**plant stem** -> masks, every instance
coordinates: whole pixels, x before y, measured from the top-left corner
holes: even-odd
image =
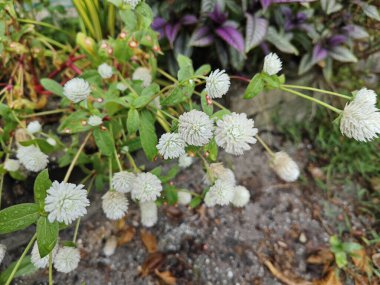
[[[118,166],[120,171],[122,171],[123,170],[122,165],[119,158],[115,147],[114,152],[114,153]]]
[[[70,110],[68,109],[58,109],[54,110],[51,110],[37,113],[25,115],[21,117],[23,118],[27,118],[41,116],[49,115],[58,113],[62,113]]]
[[[230,76],[231,79],[235,79],[245,82],[249,83],[250,81],[250,79],[242,76]]]
[[[169,124],[165,118],[159,110],[157,110],[157,120],[164,129],[166,132],[170,132],[170,128]]]
[[[139,97],[139,94],[135,91],[137,90],[134,90],[132,86],[125,80],[120,72],[118,72],[118,76],[119,76],[121,80],[133,94],[137,97]]]
[[[293,85],[283,84],[285,85],[280,85],[286,88],[291,88],[296,89],[307,90],[316,92],[321,93],[332,95],[347,99],[352,99],[352,97],[338,93],[326,90],[311,87],[303,86]]]
[[[259,135],[256,135],[257,140],[261,143],[261,144],[271,157],[274,157],[274,153],[273,152],[270,148]]]
[[[90,132],[89,132],[82,143],[73,159],[65,176],[63,182],[68,182],[70,176],[79,157],[79,156],[88,140],[90,137],[92,133]]]
[[[49,255],[49,285],[53,285],[53,277],[52,262],[52,252],[50,252]]]
[[[213,104],[221,109],[228,110],[227,108],[226,108],[222,105],[214,100],[212,100],[212,102]],[[194,94],[198,95],[200,98],[202,95],[202,94],[196,91],[194,91]]]
[[[42,22],[29,19],[19,19],[21,18],[17,19],[18,22],[27,23],[42,26],[50,28],[61,32],[65,34],[70,36],[72,39],[72,34],[62,29],[58,28],[55,26],[45,22]]]
[[[126,155],[128,159],[128,160],[135,171],[135,172],[139,173],[137,172],[140,172],[140,170],[137,166],[132,156],[131,156],[129,152],[127,152]]]
[[[167,78],[176,83],[178,82],[177,79],[172,76],[171,75],[160,68],[157,68],[157,71],[163,75]]]
[[[6,282],[5,285],[10,285],[18,269],[21,264],[22,261],[33,244],[37,237],[37,234],[34,234],[33,236],[26,247],[16,264]]]
[[[309,96],[294,90],[281,86],[280,89],[282,90],[293,94],[321,105],[339,114],[343,111],[330,105],[320,100]]]

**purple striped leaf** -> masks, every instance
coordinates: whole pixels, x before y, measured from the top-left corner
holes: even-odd
[[[247,20],[246,27],[245,48],[245,52],[248,52],[253,48],[259,45],[265,38],[267,33],[268,27],[268,22],[266,19],[253,16],[252,15],[247,13],[246,16]]]
[[[328,50],[324,48],[323,48],[321,44],[317,44],[317,46],[316,44],[313,50],[312,59],[313,64],[314,63],[316,63],[325,59],[328,55]]]
[[[216,34],[231,46],[237,50],[242,53],[244,53],[244,39],[242,35],[235,27],[229,26],[221,26],[215,30]]]
[[[190,45],[193,46],[202,47],[211,45],[214,40],[214,36],[210,33],[210,29],[207,27],[202,27],[196,30],[195,30],[191,37],[190,41]]]

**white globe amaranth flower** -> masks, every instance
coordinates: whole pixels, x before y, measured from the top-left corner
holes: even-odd
[[[375,139],[379,136],[380,132],[380,113],[376,106],[376,94],[374,91],[363,88],[357,92],[356,96],[351,102],[347,103],[342,113],[340,121],[340,130],[342,134],[350,138],[363,142],[371,141]]]
[[[27,130],[30,134],[34,134],[40,132],[42,129],[42,127],[39,121],[34,121],[30,122],[27,126]]]
[[[56,146],[57,143],[56,140],[50,137],[49,138],[48,137],[46,141],[52,146]]]
[[[217,180],[221,180],[232,185],[235,185],[236,183],[235,175],[231,169],[227,168],[221,163],[211,163],[207,170],[207,174],[205,177],[207,184],[212,184]]]
[[[103,119],[100,117],[95,115],[91,115],[88,120],[88,124],[91,126],[98,126],[102,124],[103,123]]]
[[[54,267],[58,272],[67,273],[71,272],[77,268],[80,260],[80,253],[78,249],[73,247],[63,246],[65,247],[60,248],[57,253],[53,261]]]
[[[63,94],[70,100],[75,103],[77,103],[86,99],[90,95],[91,91],[91,89],[89,83],[85,80],[81,78],[74,78],[65,83],[63,90]]]
[[[208,143],[213,135],[214,127],[214,123],[206,113],[197,110],[193,110],[182,114],[179,118],[178,132],[187,144],[197,146],[202,146]]]
[[[242,155],[244,151],[251,149],[249,144],[255,144],[257,140],[256,140],[255,136],[258,132],[257,128],[254,128],[254,122],[252,119],[248,119],[245,113],[236,114],[238,113],[232,113],[227,115],[223,116],[223,119],[216,122],[217,126],[215,132],[215,140],[218,146],[224,148],[226,152],[231,154],[238,155]]]
[[[180,156],[178,160],[178,163],[181,168],[186,168],[188,167],[193,163],[194,159],[194,158],[186,154],[184,154]]]
[[[163,188],[161,182],[158,177],[150,173],[138,173],[134,182],[131,194],[133,199],[137,199],[141,202],[155,201],[160,195]]]
[[[132,191],[134,180],[136,179],[136,175],[133,173],[126,171],[121,171],[114,174],[112,178],[112,187],[118,192],[123,193],[127,193]]]
[[[191,202],[192,198],[192,194],[187,191],[183,191],[179,190],[177,194],[178,194],[178,204],[184,205],[188,205]]]
[[[13,172],[17,171],[20,167],[20,162],[18,160],[12,159],[7,159],[4,163],[4,169],[8,171]]]
[[[215,183],[209,190],[206,195],[204,200],[207,207],[212,207],[216,205],[228,205],[232,200],[234,196],[234,185],[222,180],[218,179]]]
[[[46,167],[48,163],[48,156],[42,152],[39,148],[33,145],[29,145],[31,146],[19,146],[19,147],[17,151],[17,155],[16,155],[20,162],[27,170],[35,172],[38,172],[46,168]]]
[[[156,147],[157,147],[159,154],[163,156],[165,160],[166,159],[170,159],[177,158],[184,154],[185,154],[185,148],[186,144],[179,134],[175,133],[164,133],[160,138],[158,143]]]
[[[147,227],[151,227],[157,223],[158,219],[158,209],[156,204],[154,203],[156,202],[145,202],[141,203],[142,202],[139,203],[141,215],[141,222],[143,226]]]
[[[132,10],[134,10],[136,7],[141,1],[142,0],[124,0],[124,4],[125,3],[130,5]]]
[[[271,166],[279,177],[283,180],[287,182],[293,182],[297,180],[300,174],[300,170],[298,166],[294,160],[285,152],[284,151],[280,151],[280,152],[275,153],[273,158],[271,162]]]
[[[129,203],[128,204],[128,199],[126,198],[124,193],[122,193],[114,191],[108,191],[102,198],[102,207],[105,214],[107,218],[113,220],[117,220],[123,217],[126,213],[127,212]]]
[[[138,67],[134,72],[132,75],[132,79],[134,80],[138,80],[142,81],[142,86],[144,87],[148,87],[152,82],[152,77],[151,72],[148,68],[144,67]]]
[[[263,71],[268,74],[270,75],[274,75],[281,71],[282,67],[282,62],[276,53],[271,53],[266,56],[265,55],[264,62]]]
[[[248,203],[250,200],[250,193],[248,189],[246,187],[242,186],[236,186],[234,191],[234,195],[232,200],[231,203],[236,207],[243,207],[248,204]]]
[[[38,247],[37,240],[34,244],[31,254],[31,261],[35,267],[40,268],[46,268],[49,262],[49,255],[44,256],[46,257],[41,258]],[[58,250],[58,241],[52,251],[52,254],[53,260]]]
[[[106,63],[102,63],[104,64],[99,65],[97,69],[97,70],[99,74],[103,79],[107,79],[111,78],[113,74],[113,70],[112,66],[111,66]]]
[[[208,94],[211,98],[220,98],[228,92],[230,85],[230,80],[229,76],[225,72],[225,70],[220,70],[218,69],[210,73],[206,80],[206,90]]]
[[[116,87],[118,90],[123,92],[124,91],[129,87],[125,84],[121,82],[118,82],[116,86]]]
[[[47,191],[47,195],[45,199],[45,211],[48,212],[48,218],[50,222],[58,221],[59,222],[63,222],[68,225],[75,220],[80,217],[84,216],[87,212],[86,207],[90,204],[87,198],[87,191],[83,189],[84,185],[77,185],[70,183],[54,181],[51,186]]]
[[[0,244],[0,264],[1,264],[5,256],[7,249],[7,248],[4,244]]]

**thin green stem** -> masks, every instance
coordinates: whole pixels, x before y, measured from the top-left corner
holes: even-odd
[[[352,97],[338,93],[326,90],[310,87],[304,86],[292,85],[284,84],[280,86],[282,86],[286,88],[291,88],[296,89],[307,90],[316,92],[321,93],[332,95],[347,99],[351,100],[352,98]]]
[[[212,100],[212,102],[213,104],[221,109],[225,110],[229,110],[228,109],[219,103],[214,100]],[[196,91],[194,91],[194,94],[198,95],[199,97],[203,96],[202,94]]]
[[[119,76],[121,80],[134,95],[138,97],[139,95],[129,83],[125,80],[120,72],[118,72],[118,76]]]
[[[33,236],[24,250],[22,254],[16,264],[6,282],[5,285],[10,285],[17,271],[21,264],[22,260],[23,260],[30,249],[37,237],[37,234],[34,234]]]
[[[118,166],[120,171],[122,171],[123,170],[122,165],[120,161],[119,157],[117,153],[116,148],[114,148],[114,153]]]
[[[281,90],[291,93],[298,96],[316,103],[321,105],[339,114],[343,111],[339,109],[334,107],[331,105],[324,102],[320,100],[304,94],[294,90],[283,87],[280,87]]]
[[[160,110],[157,110],[157,120],[164,129],[166,132],[170,132],[170,125],[168,121],[166,119],[162,114]]]
[[[21,18],[17,19],[18,22],[27,23],[42,26],[59,31],[71,37],[72,37],[72,34],[62,29],[58,28],[55,26],[45,22],[42,22],[29,19],[19,19]]]
[[[157,71],[161,74],[163,75],[170,80],[176,83],[178,82],[178,80],[172,76],[171,75],[160,68],[157,68]]]
[[[138,172],[136,173],[140,172],[140,170],[137,166],[133,158],[130,154],[131,153],[127,152],[126,155],[128,159],[128,160],[133,168],[135,172]]]
[[[41,116],[49,115],[54,114],[61,113],[71,110],[69,109],[57,109],[55,110],[51,110],[37,113],[25,115],[21,117],[23,118],[27,118]]]
[[[2,173],[0,177],[0,208],[1,210],[2,194],[3,187],[4,181],[4,173]],[[9,157],[9,152],[11,149],[12,144],[13,140],[13,137],[10,138],[9,146],[6,148],[8,149],[6,153],[5,160],[6,161]]]
[[[52,252],[50,252],[49,255],[49,285],[53,285],[53,277],[52,262],[53,264],[52,259]]]
[[[256,135],[257,140],[261,143],[261,144],[271,157],[274,157],[274,153],[270,148],[265,142],[259,135]]]

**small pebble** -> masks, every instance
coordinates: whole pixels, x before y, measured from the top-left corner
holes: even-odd
[[[103,253],[108,257],[114,254],[117,246],[117,238],[114,236],[110,236],[107,240],[105,244],[103,249]]]
[[[304,244],[305,243],[307,242],[307,238],[305,234],[306,233],[301,233],[299,237],[299,241]]]

